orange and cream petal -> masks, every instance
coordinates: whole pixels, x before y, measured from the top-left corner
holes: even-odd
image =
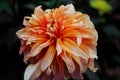
[[[82,80],[83,79],[82,75],[87,69],[88,68],[94,72],[97,70],[94,66],[94,59],[98,59],[96,47],[97,45],[98,35],[92,22],[91,21],[89,16],[80,12],[77,12],[72,4],[65,5],[67,6],[62,5],[58,8],[52,9],[48,9],[44,11],[41,8],[41,6],[36,7],[31,17],[24,17],[23,25],[26,27],[21,29],[16,33],[21,40],[20,54],[24,53],[24,62],[29,64],[25,71],[24,78],[24,80],[65,80],[67,77],[75,79]]]

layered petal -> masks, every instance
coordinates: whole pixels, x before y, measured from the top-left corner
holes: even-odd
[[[60,39],[57,39],[56,45],[57,55],[60,55],[62,52],[62,43]]]
[[[88,60],[89,56],[88,58],[88,54],[87,56],[86,53],[78,47],[76,43],[70,39],[66,38],[63,40],[63,45],[62,45],[65,50],[70,53],[79,57],[81,57],[87,60]]]
[[[43,43],[42,41],[37,43],[34,45],[33,46],[30,53],[25,56],[24,61],[25,62],[31,57],[33,57],[39,54],[43,48],[44,48],[50,45],[52,42],[53,41],[49,40]]]
[[[50,48],[49,46],[48,50],[42,60],[41,65],[41,70],[43,71],[47,69],[49,67],[53,60],[56,50],[55,51],[55,46],[54,45],[50,45]]]
[[[25,28],[23,28],[16,32],[16,33],[18,37],[21,41],[20,54],[22,54],[23,52],[24,58],[24,62],[29,64],[25,71],[24,78],[24,80],[66,80],[66,78],[71,78],[80,80],[84,80],[83,79],[82,75],[88,68],[94,72],[97,70],[94,66],[94,59],[98,58],[96,49],[98,37],[97,31],[96,31],[94,26],[90,19],[90,17],[86,14],[76,11],[75,10],[74,6],[71,4],[65,5],[67,6],[62,5],[58,8],[52,9],[48,9],[44,11],[42,10],[41,6],[37,6],[34,11],[34,12],[31,17],[24,17],[23,26],[24,24]]]
[[[39,78],[39,76],[41,73],[42,72],[40,68],[39,69],[40,65],[40,61],[39,61],[35,64],[31,64],[26,68],[24,76],[24,80],[35,80],[38,76]]]
[[[68,69],[69,73],[73,73],[75,69],[75,66],[71,57],[72,56],[70,56],[64,51],[61,55],[61,57],[64,61],[65,62]]]

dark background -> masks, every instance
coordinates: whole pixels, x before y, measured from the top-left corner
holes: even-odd
[[[87,70],[87,71],[84,75],[85,80],[120,80],[120,5],[120,0],[100,0],[98,1],[103,1],[108,4],[99,4],[99,6],[94,6],[94,7],[89,4],[91,4],[91,0],[0,0],[0,80],[23,80],[24,71],[27,65],[26,66],[23,62],[23,55],[19,55],[20,40],[17,37],[15,33],[20,29],[23,28],[23,24],[22,26],[24,16],[31,16],[31,15],[33,12],[35,7],[39,5],[42,5],[42,9],[53,8],[57,7],[63,4],[64,5],[71,3],[74,4],[76,10],[81,12],[86,13],[90,16],[94,24],[99,36],[97,49],[98,53],[98,60],[96,60],[95,65],[100,69],[95,74],[89,70]],[[107,8],[107,6],[108,5],[112,8]],[[92,0],[95,1],[97,0]]]

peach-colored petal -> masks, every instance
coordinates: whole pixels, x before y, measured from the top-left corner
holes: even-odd
[[[38,77],[41,73],[41,69],[39,68],[40,66],[40,61],[35,64],[31,64],[26,68],[24,76],[24,80],[35,80],[37,76]]]
[[[26,41],[21,41],[22,44],[19,51],[20,55],[21,55],[26,48],[27,48]]]
[[[32,16],[35,20],[39,22],[39,25],[45,27],[45,26],[47,23],[47,19],[46,19],[44,11],[41,9],[41,6],[37,6],[39,7],[36,7],[33,15]]]
[[[69,4],[65,7],[67,7],[67,11],[64,13],[68,14],[72,14],[75,13],[75,10],[73,5],[71,4]]]
[[[85,53],[89,55],[89,52],[88,47],[84,44],[82,42],[80,46],[79,46]]]
[[[97,59],[98,58],[96,50],[95,50],[88,48],[89,52],[90,58],[96,58]]]
[[[88,67],[82,63],[84,62],[82,61],[86,61],[83,59],[80,58],[82,57],[76,57],[76,56],[71,54],[71,57],[76,61],[79,66],[80,70],[78,70],[82,73],[85,72],[86,69],[85,66]],[[87,64],[87,63],[86,62],[86,64]]]
[[[54,57],[55,53],[55,47],[53,45],[49,45],[51,46],[49,47],[47,53],[46,51],[45,55],[42,60],[41,65],[41,70],[43,71],[47,69],[48,67],[48,65],[49,67]]]
[[[65,50],[64,52],[61,56],[61,57],[65,62],[68,69],[69,73],[73,73],[75,69],[75,66],[71,57],[72,56],[70,56],[67,54],[66,54]]]
[[[33,25],[33,24],[29,22],[30,17],[24,17],[23,25],[27,27],[34,27],[36,25]]]
[[[62,51],[62,43],[60,39],[57,39],[56,45],[57,55],[60,55]]]
[[[94,65],[94,59],[92,58],[90,58],[89,63],[89,65],[88,65],[91,71],[96,72],[98,68],[95,68]]]
[[[75,57],[77,56],[71,54],[71,57],[76,61],[79,66],[80,70],[79,70],[82,74],[82,71],[83,67],[79,57]]]
[[[70,29],[71,30],[64,30],[62,34],[65,34],[61,37],[68,37],[73,36],[74,37],[81,36],[79,31]]]
[[[26,28],[24,28],[18,31],[16,32],[18,33],[16,33],[19,38],[25,40],[27,40],[29,36],[30,35],[26,33]]]
[[[39,22],[32,17],[31,17],[29,21],[30,23],[36,26],[39,26]]]
[[[93,39],[94,37],[93,32],[92,34],[91,30],[87,29],[76,28],[80,33],[82,37],[82,38],[86,38]]]
[[[63,41],[63,45],[62,45],[65,50],[70,53],[74,55],[82,57],[87,60],[88,60],[88,55],[85,54],[84,51],[83,51],[79,48],[75,42],[67,38],[66,37]]]
[[[53,41],[49,40],[43,43],[40,42],[35,44],[32,48],[31,50],[31,54],[30,52],[29,54],[25,56],[24,61],[25,62],[31,57],[33,57],[39,54],[41,50],[51,44],[52,42]]]
[[[64,12],[66,9],[62,4],[59,9],[55,9],[54,13],[54,17],[57,19],[62,18],[60,17],[64,16]]]
[[[82,41],[82,37],[78,36],[77,37],[77,44],[79,47]]]
[[[83,43],[87,46],[91,48],[92,47],[96,47],[97,43],[95,43],[95,41],[91,39],[83,39]]]
[[[45,38],[40,37],[42,38],[38,37],[36,37],[31,35],[28,39],[26,43],[26,45],[31,44],[33,42],[37,42],[41,41],[42,42],[48,40]]]

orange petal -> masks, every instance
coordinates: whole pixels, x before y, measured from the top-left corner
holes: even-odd
[[[82,73],[83,66],[82,65],[80,59],[81,58],[71,54],[71,56],[78,64],[80,68],[80,72]]]
[[[62,37],[76,37],[81,36],[80,32],[71,28],[72,29],[65,29],[62,33]]]
[[[39,21],[39,19],[42,15],[43,18],[44,14],[44,13],[42,9],[41,10],[41,6],[37,6],[34,11],[34,13],[35,19]]]
[[[87,60],[88,60],[88,56],[90,55],[86,55],[86,53],[79,48],[77,44],[73,41],[67,38],[64,38],[63,42],[63,46],[62,44],[64,50],[65,50],[70,53],[74,55],[79,56]]]
[[[81,43],[82,44],[78,47],[81,49],[88,55],[89,55],[89,51],[87,46],[85,44]]]
[[[94,34],[91,32],[92,31],[88,29],[76,28],[80,33],[82,37],[82,38],[86,38],[93,39],[94,38]]]
[[[69,73],[73,73],[75,69],[75,66],[71,57],[72,56],[70,56],[67,54],[66,54],[65,50],[64,53],[62,53],[61,57],[65,62],[68,69]]]
[[[86,71],[87,64],[86,66],[87,63],[84,61],[87,61],[85,60],[80,57],[74,56],[76,55],[71,55],[72,58],[78,63],[80,70],[81,74],[82,73]],[[85,64],[83,63],[85,62]]]
[[[55,15],[53,16],[57,19],[58,19],[64,16],[65,7],[63,5],[61,6],[59,7],[61,8],[55,9],[54,13]]]
[[[43,48],[44,48],[50,45],[53,41],[52,42],[50,38],[48,41],[44,42],[45,41],[40,41],[33,46],[30,53],[25,56],[24,58],[24,62],[25,62],[31,57],[33,57],[39,54]]]
[[[35,20],[39,22],[40,26],[42,26],[42,27],[46,25],[47,24],[47,20],[45,15],[45,11],[44,13],[43,10],[42,11],[41,6],[39,6],[35,8],[34,13],[32,16]]]
[[[85,39],[85,38],[82,40],[83,44],[84,44],[89,47],[92,48],[92,47],[96,47],[97,44],[94,40],[90,39]]]
[[[26,45],[31,44],[31,42],[37,42],[41,41],[42,42],[48,40],[45,38],[38,38],[41,36],[37,37],[31,35],[28,39],[26,43]]]
[[[31,17],[29,21],[30,23],[34,25],[39,26],[39,22],[32,17]]]
[[[51,45],[50,44],[50,48],[49,46],[47,53],[46,51],[45,55],[42,60],[41,65],[41,70],[44,71],[48,68],[53,60],[56,50],[55,51],[55,46]]]

